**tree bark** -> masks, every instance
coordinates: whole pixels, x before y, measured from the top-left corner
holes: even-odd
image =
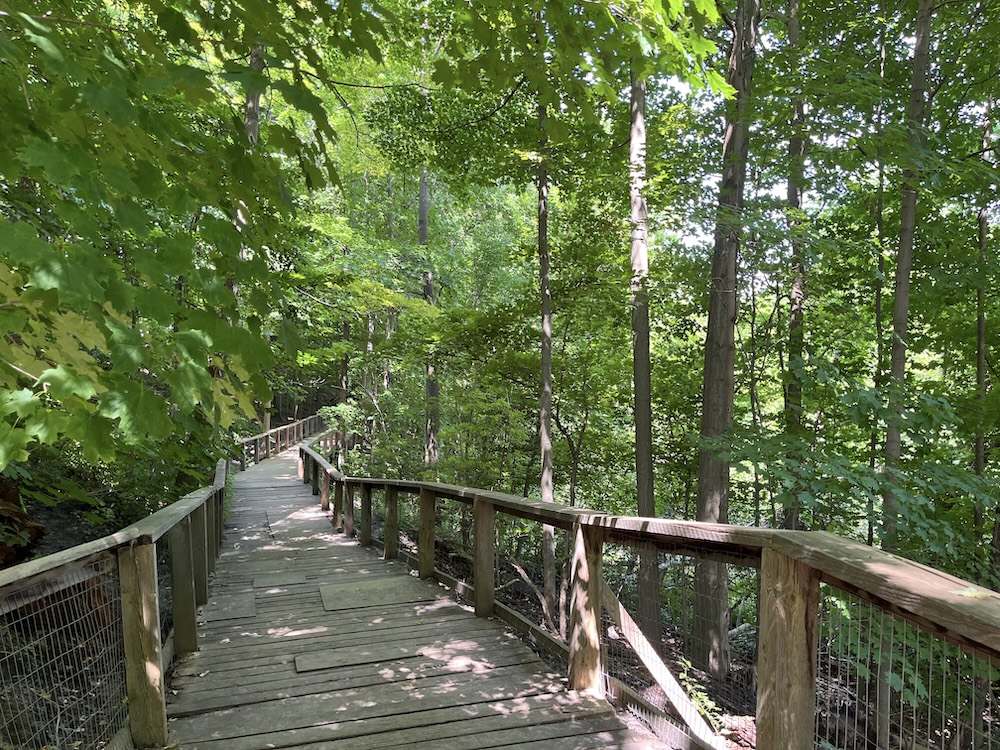
[[[920,175],[914,163],[921,145],[926,93],[926,81],[929,65],[930,31],[935,0],[919,0],[915,28],[915,42],[910,93],[907,115],[909,165],[903,170],[902,179],[899,240],[898,244],[893,313],[893,337],[891,342],[889,403],[885,450],[886,483],[883,493],[881,548],[897,552],[899,541],[898,517],[899,511],[892,486],[901,455],[901,437],[900,422],[904,408],[904,392],[906,373],[910,278],[916,225],[916,213]],[[876,736],[881,747],[889,744],[892,703],[890,647],[883,636],[882,652],[885,656],[879,660],[876,700]]]
[[[752,76],[760,13],[760,0],[741,0],[732,29],[733,36],[727,79],[736,92],[728,107],[723,148],[723,163],[714,243],[705,355],[701,436],[703,440],[718,439],[731,428],[733,420],[737,260],[742,228],[741,218],[748,153],[748,123]],[[696,665],[720,680],[729,672],[727,575],[725,564],[698,561],[695,573],[695,637],[693,654]],[[710,447],[700,450],[697,504],[697,521],[724,523],[728,521],[729,465]]]
[[[631,214],[631,315],[632,335],[637,507],[638,515],[648,517],[656,516],[652,453],[651,366],[649,335],[648,252],[647,206],[645,197],[647,136],[645,120],[646,78],[636,73],[634,60],[630,75],[630,192]],[[659,649],[661,638],[661,601],[658,553],[654,547],[639,550],[639,566],[638,589],[640,626],[650,643]]]
[[[437,467],[439,459],[439,382],[436,375],[436,363],[434,353],[429,350],[425,364],[425,450],[424,463],[427,468]],[[418,244],[426,250],[429,244],[429,184],[427,168],[421,171],[419,187],[418,222]],[[428,268],[423,274],[423,298],[429,304],[435,304],[434,280],[433,271]]]
[[[541,462],[540,490],[542,502],[554,502],[553,465],[553,452],[551,428],[552,380],[552,330],[550,268],[550,251],[548,237],[548,196],[549,182],[547,156],[547,108],[540,98],[537,110],[537,120],[539,131],[539,158],[537,176],[537,246],[539,262],[539,285],[541,328],[541,347],[539,415],[539,442]],[[556,583],[554,528],[549,525],[543,525],[543,606],[545,619],[551,629],[555,629]]]
[[[903,171],[902,179],[899,238],[897,256],[893,313],[893,334],[890,357],[890,383],[889,414],[885,450],[885,468],[890,484],[901,455],[901,434],[899,421],[904,408],[903,394],[906,378],[908,319],[913,248],[916,229],[916,214],[920,175],[912,161]],[[921,132],[924,122],[927,74],[929,65],[930,29],[933,10],[933,0],[919,0],[915,31],[915,43],[910,94],[907,111],[908,153],[911,160],[916,160],[922,139]],[[883,521],[882,548],[892,552],[898,550],[898,506],[890,485],[883,492]]]
[[[246,140],[252,145],[259,143],[260,103],[262,92],[253,87],[247,97],[244,110],[244,125]],[[259,45],[255,45],[250,52],[250,68],[257,73],[263,72],[265,65],[263,48]]]
[[[806,140],[804,134],[805,104],[799,95],[793,95],[788,148],[788,170],[786,192],[786,210],[791,249],[790,265],[791,279],[788,342],[788,365],[784,405],[785,431],[792,445],[799,446],[804,436],[802,424],[802,386],[804,366],[804,324],[806,291],[804,246],[799,231],[801,220]],[[788,47],[792,70],[798,71],[800,54],[800,0],[789,0],[787,14]],[[791,489],[782,525],[786,528],[797,529],[801,527],[800,484],[798,476]]]

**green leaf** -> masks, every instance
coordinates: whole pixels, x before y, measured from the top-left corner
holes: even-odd
[[[0,415],[15,414],[21,418],[26,417],[39,408],[41,403],[37,395],[28,389],[22,389],[17,391],[0,393]]]
[[[7,465],[13,462],[22,462],[27,460],[29,455],[26,449],[33,439],[25,430],[15,427],[4,421],[0,421],[0,472],[5,469]]]
[[[116,387],[102,395],[100,406],[100,414],[106,417],[119,419],[119,428],[124,438],[130,442],[139,443],[148,437],[159,441],[173,432],[173,425],[166,413],[166,405],[163,399],[140,383],[129,379],[122,379]]]
[[[85,459],[94,463],[112,458],[115,454],[114,431],[114,422],[100,415],[83,412],[78,412],[70,418],[66,431],[80,444]]]
[[[18,152],[18,157],[25,166],[42,169],[53,183],[60,185],[69,185],[80,172],[72,158],[55,142],[35,137],[25,139],[26,146]]]
[[[47,392],[50,397],[61,400],[73,395],[78,396],[83,399],[88,399],[96,395],[97,391],[94,382],[88,377],[77,372],[72,368],[62,365],[44,371],[39,378],[39,382],[48,385]]]

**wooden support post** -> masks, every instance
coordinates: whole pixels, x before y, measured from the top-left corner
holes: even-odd
[[[765,547],[762,552],[759,618],[757,710],[757,746],[764,749],[811,750],[813,746],[814,717],[816,698],[817,640],[819,594],[819,572],[805,564]]]
[[[171,569],[171,598],[174,629],[175,650],[178,656],[197,651],[198,647],[194,561],[192,551],[192,526],[190,517],[185,517],[169,533],[168,539]]]
[[[385,517],[384,540],[384,560],[395,560],[398,556],[398,538],[399,532],[398,509],[398,491],[395,486],[385,485]]]
[[[362,546],[370,546],[372,542],[372,504],[371,500],[372,492],[371,484],[366,483],[361,485],[361,505],[360,542]]]
[[[319,495],[320,491],[319,482],[319,474],[321,470],[319,462],[315,460],[310,461],[311,468],[310,477],[312,494],[315,496]]]
[[[436,493],[430,488],[422,487],[420,491],[420,526],[418,546],[418,573],[420,578],[432,578],[434,574],[434,560]]]
[[[147,542],[119,548],[118,561],[122,601],[123,640],[130,729],[134,745],[138,748],[161,747],[167,743],[167,729],[158,604],[158,581],[155,543]]]
[[[265,458],[271,458],[271,435],[267,433],[262,439],[264,443],[265,447]]]
[[[344,499],[344,534],[349,538],[354,536],[354,485],[350,482],[345,482]]]
[[[303,484],[307,484],[310,482],[311,466],[311,456],[305,452],[302,448],[299,449],[300,461],[300,468],[301,466],[300,474]]]
[[[208,498],[203,505],[206,512],[206,537],[207,543],[206,548],[208,570],[209,574],[214,574],[216,568],[217,548],[216,523],[216,506],[212,498]]]
[[[344,482],[337,480],[335,483],[334,491],[333,514],[331,521],[332,525],[336,528],[341,528],[343,521],[343,508]]]
[[[196,603],[202,605],[208,602],[209,547],[207,525],[207,512],[204,505],[200,505],[191,512],[192,549]]]
[[[571,689],[586,692],[593,695],[603,696],[601,668],[600,633],[601,610],[600,589],[602,559],[603,529],[576,524],[573,531],[574,545],[572,564],[572,593],[570,619],[568,676]]]
[[[475,614],[480,617],[489,617],[494,614],[495,604],[495,529],[496,513],[494,504],[476,496],[473,507],[474,517],[474,596]]]
[[[320,496],[321,506],[321,510],[326,511],[330,511],[330,485],[331,481],[329,473],[325,469],[322,471],[321,484],[321,491]]]
[[[225,527],[225,488],[219,488],[214,495],[214,499],[217,509],[216,517],[217,531],[217,537],[216,556],[220,555],[224,543]]]

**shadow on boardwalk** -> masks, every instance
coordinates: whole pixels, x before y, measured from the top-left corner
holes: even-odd
[[[185,750],[262,750],[269,747],[332,750],[398,747],[443,750],[519,748],[526,750],[565,750],[591,748],[667,748],[663,744],[624,727],[607,703],[566,690],[562,675],[552,674],[524,644],[494,621],[477,618],[439,586],[410,576],[402,562],[391,563],[335,532],[307,486],[299,481],[296,452],[290,451],[235,476],[236,502],[226,522],[226,541],[208,603],[201,611],[200,651],[184,659],[173,671],[168,711],[171,740]]]

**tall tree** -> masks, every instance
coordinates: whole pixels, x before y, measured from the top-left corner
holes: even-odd
[[[436,467],[440,458],[439,444],[440,406],[439,400],[440,390],[436,369],[436,357],[433,349],[426,353],[425,368],[425,400],[424,461],[426,469]],[[429,244],[429,207],[430,203],[428,171],[425,166],[420,172],[418,206],[418,244],[426,251]],[[423,283],[422,292],[425,301],[432,306],[435,302],[434,274],[428,257],[423,260],[428,265],[423,272],[422,279]]]
[[[637,509],[640,516],[652,517],[656,515],[652,453],[652,398],[650,349],[648,276],[649,272],[647,208],[645,196],[647,135],[646,126],[646,81],[643,72],[636,70],[637,61],[633,59],[630,69],[630,150],[631,258],[631,317],[632,333]],[[642,550],[639,559],[639,597],[641,626],[649,641],[658,647],[661,639],[660,606],[660,577],[656,549]]]
[[[934,9],[933,0],[919,0],[914,32],[915,40],[909,97],[906,115],[907,143],[907,162],[902,174],[899,235],[896,262],[893,313],[893,333],[890,355],[890,383],[889,416],[886,432],[885,455],[885,470],[890,475],[895,471],[901,456],[901,432],[900,421],[903,414],[906,377],[911,274],[916,226],[916,213],[921,176],[918,166],[923,134],[929,63],[931,21]],[[883,494],[882,548],[892,551],[897,549],[899,508],[895,494],[890,484]]]
[[[804,324],[806,288],[804,246],[801,229],[801,221],[806,143],[805,132],[805,107],[800,86],[792,85],[790,129],[787,147],[788,162],[786,186],[786,210],[791,250],[790,263],[791,277],[788,331],[788,370],[786,378],[784,412],[786,433],[792,444],[797,446],[803,438],[802,413],[802,396],[804,367]],[[787,38],[790,71],[796,74],[800,69],[800,0],[789,0],[787,10]],[[795,481],[790,489],[782,526],[795,529],[800,527],[800,481]]]
[[[727,81],[735,92],[727,107],[723,144],[722,175],[719,190],[711,274],[707,331],[705,345],[701,438],[706,441],[718,440],[733,424],[737,266],[742,230],[742,212],[749,146],[749,122],[752,75],[755,58],[761,7],[760,0],[739,0],[735,19],[727,19],[732,34]],[[715,677],[724,677],[729,670],[727,572],[724,564],[700,561],[696,567],[695,658],[697,664]],[[700,450],[697,498],[697,521],[728,523],[729,465],[718,453],[717,446],[710,443]]]

